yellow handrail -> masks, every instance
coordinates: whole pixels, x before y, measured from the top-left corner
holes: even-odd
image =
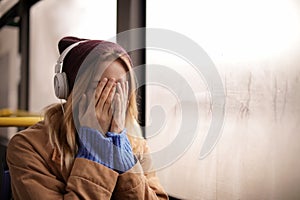
[[[13,110],[6,108],[2,108],[4,109],[0,109],[0,117],[7,117],[11,116],[22,117],[39,117],[40,115],[41,114],[30,112],[25,110],[21,110],[11,111]]]
[[[0,117],[0,127],[27,127],[32,125],[44,119],[41,117]]]

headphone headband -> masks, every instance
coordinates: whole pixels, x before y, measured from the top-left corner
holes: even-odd
[[[62,68],[64,59],[69,52],[75,47],[79,45],[79,44],[88,41],[86,40],[82,40],[84,41],[80,41],[73,44],[69,46],[63,51],[59,57],[55,66],[55,73],[62,73]]]

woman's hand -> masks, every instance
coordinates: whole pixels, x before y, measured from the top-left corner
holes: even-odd
[[[116,84],[114,79],[107,79],[105,78],[101,81],[100,81],[96,89],[95,94],[95,99],[96,105],[95,103],[96,116],[98,121],[101,128],[100,132],[101,131],[104,135],[108,132],[111,125],[112,118],[113,114],[112,102],[114,98],[116,90]]]
[[[114,79],[109,79],[105,78],[99,82],[95,90],[94,101],[89,101],[84,93],[79,104],[79,117],[80,125],[92,128],[98,130],[103,134],[106,134],[109,130],[111,124],[113,113],[112,102],[114,98],[116,90],[116,84]]]
[[[117,85],[117,89],[116,93],[114,97],[113,104],[113,113],[111,125],[110,132],[119,133],[123,132],[122,131],[125,127],[126,112],[127,108],[128,96],[128,81],[124,82],[118,82]]]

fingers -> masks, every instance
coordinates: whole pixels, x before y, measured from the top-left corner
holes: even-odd
[[[129,85],[127,80],[124,85],[124,90],[125,94],[124,105],[127,106],[128,97],[129,93]]]
[[[114,85],[111,89],[107,98],[103,106],[103,112],[108,114],[110,117],[112,114],[112,104],[116,91],[116,85]]]
[[[114,90],[115,82],[115,80],[114,79],[110,79],[105,82],[103,79],[103,83],[101,80],[97,89],[95,96],[96,100],[96,105],[95,103],[96,108],[102,110],[104,109],[104,105],[108,99],[109,96],[110,98],[112,94],[113,96],[114,91],[112,91],[111,92],[112,88]],[[106,85],[102,85],[105,83],[106,83]]]
[[[78,115],[79,113],[79,118],[83,117],[84,114],[86,110],[86,104],[87,100],[85,99],[87,99],[85,94],[83,94],[80,100],[79,105],[79,109],[78,113],[79,111]]]
[[[95,102],[96,116],[103,130],[106,131],[108,127],[118,132],[123,130],[125,125],[125,115],[127,108],[127,103],[129,87],[128,86],[128,81],[123,82],[116,82],[114,78],[105,78],[99,82],[95,92]],[[85,100],[86,102],[86,97]]]
[[[115,79],[109,79],[105,78],[101,81],[100,81],[96,89],[95,96],[95,104],[96,110],[106,113],[110,112],[111,107],[114,96],[117,92],[120,96],[121,103],[123,104],[122,107],[126,110],[127,101],[128,99],[128,90],[129,92],[128,85],[128,81],[115,83]]]
[[[124,99],[123,86],[122,87],[123,83],[118,82],[117,85],[117,94],[119,94],[119,98],[123,100]]]
[[[118,93],[116,93],[114,100],[114,117],[118,119],[119,119],[119,118],[121,115],[122,107],[121,103],[121,99],[120,96],[122,96]]]
[[[126,82],[118,82],[117,85],[117,91],[120,95],[120,99],[122,104],[123,109],[126,110],[127,103],[128,97],[128,81],[124,81]]]
[[[128,81],[126,81],[122,83],[122,87],[125,97],[128,97],[129,88],[128,87]]]
[[[108,81],[107,77],[106,79],[105,77],[103,80],[99,82],[96,88],[95,93],[95,105],[97,105],[99,101],[99,98],[102,93],[102,92]]]
[[[118,93],[116,93],[114,97],[114,106],[113,118],[112,122],[111,131],[117,133],[121,132],[124,128],[125,119],[124,118],[122,114],[122,108],[121,95]]]

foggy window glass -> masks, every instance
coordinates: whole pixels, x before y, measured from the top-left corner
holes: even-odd
[[[190,142],[183,151],[163,166],[158,166],[160,178],[168,193],[178,198],[187,199],[287,199],[300,198],[296,185],[300,185],[300,158],[297,154],[300,150],[298,143],[300,137],[298,133],[300,116],[299,96],[299,83],[300,5],[298,1],[290,0],[247,0],[243,1],[235,0],[189,0],[185,1],[173,0],[147,0],[147,27],[171,30],[168,38],[163,38],[163,30],[154,40],[158,41],[155,48],[147,48],[147,78],[149,82],[147,89],[147,135],[150,146],[155,155],[161,153],[161,158],[169,159],[178,149],[169,152],[165,151],[172,145],[179,146],[186,141],[175,141],[182,134],[188,136],[194,134]],[[218,122],[213,122],[214,108],[224,107],[224,113],[221,130],[209,131],[219,125]],[[221,94],[219,88],[214,87],[218,77],[222,83],[224,94],[219,96],[225,103],[221,106],[213,96]],[[186,55],[198,56],[201,62],[196,67]],[[176,38],[168,50],[161,45],[172,37]],[[191,42],[190,48],[180,53],[180,46],[184,49],[187,41]],[[198,111],[198,121],[193,121],[194,117],[189,116],[196,110]],[[213,67],[216,73],[208,77],[206,71]],[[192,127],[197,123],[197,130],[190,131],[188,127]],[[164,162],[158,159],[153,162],[158,165]],[[189,89],[194,95],[186,95]],[[207,154],[201,156],[204,149]],[[208,57],[204,57],[204,51]]]

